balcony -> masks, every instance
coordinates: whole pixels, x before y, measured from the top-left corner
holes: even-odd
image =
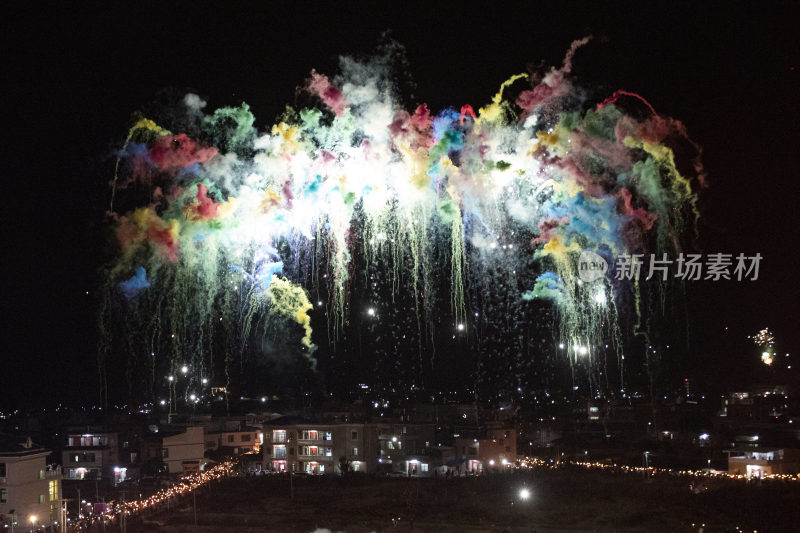
[[[327,456],[323,454],[314,455],[306,454],[299,454],[298,457],[299,460],[308,461],[308,460],[313,461],[333,461],[333,456]]]

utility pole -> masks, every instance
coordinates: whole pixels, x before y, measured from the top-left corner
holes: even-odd
[[[123,490],[121,493],[122,495],[122,508],[120,516],[120,523],[121,533],[126,533],[126,518],[125,503],[125,499],[126,491]]]
[[[60,529],[61,533],[67,533],[66,521],[67,515],[67,503],[69,500],[65,498],[62,498],[58,500],[60,504],[59,511],[59,515]]]
[[[196,488],[192,490],[193,502],[194,521],[195,531],[197,531],[198,527],[197,517],[196,496],[196,494],[197,488]]]

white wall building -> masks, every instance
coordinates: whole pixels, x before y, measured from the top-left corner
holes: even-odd
[[[68,433],[65,447],[62,452],[62,461],[65,479],[78,480],[88,479],[105,480],[117,482],[124,481],[126,476],[120,466],[117,433],[91,431],[91,427],[86,429],[89,431],[77,431]]]
[[[201,426],[191,426],[177,429],[167,428],[150,434],[147,438],[146,460],[159,459],[165,464],[169,474],[184,474],[197,473],[204,470],[205,464],[204,454],[205,446],[205,428]]]
[[[49,451],[31,442],[30,438],[0,436],[0,514],[3,518],[0,527],[9,526],[15,521],[19,530],[26,530],[33,525],[37,527],[55,525],[59,520],[61,489],[61,472],[59,467],[48,467],[47,462]]]

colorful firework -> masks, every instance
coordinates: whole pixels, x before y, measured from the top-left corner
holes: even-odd
[[[107,328],[114,308],[121,310],[131,351],[166,357],[169,372],[188,362],[198,380],[213,371],[212,351],[222,345],[227,371],[249,344],[283,338],[297,326],[298,349],[313,367],[310,293],[325,311],[333,342],[347,324],[351,286],[359,282],[355,258],[387,268],[393,293],[412,293],[422,358],[424,334],[442,321],[433,303],[439,291],[449,292],[450,321],[459,332],[470,331],[470,287],[497,291],[483,272],[526,273],[513,297],[520,301],[549,300],[558,311],[558,340],[569,347],[570,361],[593,360],[593,347],[621,338],[617,305],[622,292],[634,293],[635,311],[641,317],[637,283],[629,287],[608,277],[586,284],[577,277],[577,256],[587,250],[607,259],[646,248],[675,252],[698,217],[692,179],[702,182],[702,167],[695,161],[691,177],[679,172],[672,145],[688,141],[681,122],[658,115],[647,100],[622,90],[592,107],[571,81],[572,55],[587,39],[574,42],[563,63],[540,78],[518,73],[502,83],[489,104],[475,112],[470,105],[433,114],[424,103],[409,111],[399,106],[385,57],[363,63],[343,57],[340,74],[332,79],[313,71],[303,90],[317,104],[288,110],[265,134],[258,131],[248,105],[204,113],[205,101],[189,93],[168,124],[140,118],[129,131],[114,172],[111,211],[120,252],[109,269],[108,301],[103,321]]]

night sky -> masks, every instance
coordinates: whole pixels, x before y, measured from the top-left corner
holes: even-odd
[[[755,282],[694,282],[689,286],[690,368],[698,377],[721,376],[734,382],[744,360],[755,356],[745,337],[768,325],[776,335],[779,353],[800,354],[800,337],[797,304],[800,293],[798,125],[800,121],[800,42],[797,38],[798,3],[768,2],[737,9],[696,2],[653,3],[644,11],[639,3],[558,2],[494,3],[449,9],[435,1],[413,8],[406,2],[344,2],[325,5],[294,3],[289,8],[221,2],[212,7],[182,2],[130,2],[99,10],[23,4],[2,10],[4,147],[2,160],[4,257],[3,266],[0,406],[96,399],[97,275],[107,247],[106,211],[114,160],[112,152],[121,145],[134,112],[157,100],[164,91],[198,92],[213,108],[247,102],[253,109],[259,130],[267,129],[286,104],[295,102],[296,89],[312,70],[335,74],[338,55],[373,53],[385,31],[405,47],[416,102],[426,102],[435,112],[446,106],[483,105],[511,73],[560,64],[571,41],[590,34],[595,38],[576,55],[573,72],[578,84],[603,96],[622,88],[642,95],[662,114],[682,120],[694,142],[701,144],[710,187],[700,192],[701,225],[698,252],[762,253],[761,278]]]

